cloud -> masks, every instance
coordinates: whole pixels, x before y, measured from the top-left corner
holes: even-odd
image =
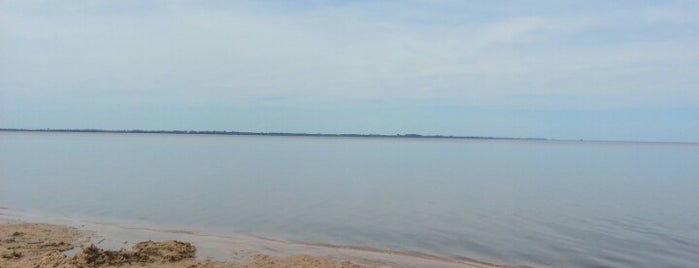
[[[696,1],[674,1],[662,6],[647,7],[640,10],[638,12],[639,17],[649,23],[661,23],[684,24],[699,23],[699,14],[695,13],[698,8],[699,10],[699,3]]]
[[[475,8],[473,4],[454,2],[432,4],[428,2],[309,2],[290,7],[279,3],[201,3],[179,2],[147,3],[124,1],[119,3],[82,2],[78,4],[50,3],[45,7],[11,1],[0,15],[3,43],[0,47],[0,78],[5,94],[52,97],[94,98],[159,102],[163,100],[186,103],[220,102],[235,105],[272,99],[292,105],[317,102],[405,99],[465,106],[497,106],[520,105],[510,97],[522,94],[546,94],[599,98],[591,104],[599,107],[649,105],[648,100],[669,94],[699,102],[693,87],[699,81],[691,75],[699,63],[696,38],[678,35],[695,25],[688,12],[666,7],[640,6],[629,11],[619,10],[604,14],[585,8],[571,16],[567,10],[543,12],[533,7],[531,12],[510,13],[497,5]],[[685,24],[666,27],[667,32],[679,34],[668,39],[649,36],[647,23],[665,23],[679,17]],[[562,102],[548,105],[565,107],[573,104]],[[633,25],[643,19],[644,25]]]
[[[699,7],[696,1],[623,2],[619,1],[535,1],[503,3],[490,1],[198,1],[0,1],[0,127],[70,127],[199,129],[232,129],[256,131],[284,131],[392,133],[405,132],[442,134],[633,139],[694,140],[698,135],[699,85]]]

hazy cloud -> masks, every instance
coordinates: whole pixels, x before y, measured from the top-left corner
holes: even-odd
[[[79,100],[108,103],[195,105],[216,104],[233,107],[245,107],[322,105],[341,102],[403,101],[419,105],[442,105],[466,108],[615,109],[699,108],[699,49],[699,6],[696,1],[619,2],[589,1],[510,3],[459,1],[300,1],[291,4],[283,1],[247,2],[123,1],[101,2],[1,1],[0,6],[0,98],[0,103],[36,100],[72,102]],[[543,96],[534,99],[517,96]]]

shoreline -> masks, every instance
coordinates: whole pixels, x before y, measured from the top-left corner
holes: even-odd
[[[233,131],[194,131],[172,130],[113,130],[91,129],[30,129],[0,128],[0,132],[13,133],[21,132],[28,133],[62,133],[69,134],[73,133],[104,134],[141,134],[148,135],[152,134],[185,136],[189,135],[208,136],[228,136],[251,137],[269,137],[314,138],[349,138],[372,139],[427,140],[451,140],[474,141],[506,141],[561,143],[611,144],[627,144],[648,145],[671,146],[699,146],[699,142],[695,141],[666,141],[644,140],[625,140],[603,139],[576,139],[554,138],[526,137],[472,136],[436,135],[408,134],[397,134],[393,135],[381,134],[351,134],[303,133],[281,132],[255,132]]]
[[[100,133],[123,134],[159,134],[182,135],[216,135],[239,136],[261,136],[284,137],[313,137],[358,138],[390,138],[413,139],[449,139],[472,140],[523,140],[546,141],[546,138],[512,137],[478,136],[435,135],[409,134],[397,134],[393,135],[383,134],[366,134],[346,133],[342,134],[316,133],[288,132],[261,132],[213,130],[143,130],[139,129],[129,130],[101,129],[34,129],[12,128],[0,128],[0,132],[28,132],[51,133]]]
[[[224,235],[181,229],[169,229],[163,226],[133,226],[112,222],[101,222],[84,219],[68,218],[34,214],[0,207],[0,228],[4,228],[10,224],[29,225],[36,224],[53,226],[50,228],[72,228],[86,235],[83,241],[74,240],[75,251],[79,251],[79,245],[90,243],[102,249],[116,251],[133,247],[144,241],[181,241],[193,244],[196,248],[196,258],[187,262],[186,265],[204,265],[190,267],[238,267],[238,265],[249,265],[256,268],[255,263],[261,260],[279,264],[271,267],[305,267],[315,263],[321,263],[320,267],[444,267],[467,268],[502,267],[528,267],[526,266],[515,266],[492,263],[475,259],[459,257],[445,257],[416,252],[410,252],[354,246],[278,240],[267,238],[239,235]]]

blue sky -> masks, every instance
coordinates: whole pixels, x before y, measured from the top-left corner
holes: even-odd
[[[345,133],[406,133],[619,140],[699,141],[699,1],[480,1],[234,1],[0,1],[0,127],[15,128],[181,129]]]

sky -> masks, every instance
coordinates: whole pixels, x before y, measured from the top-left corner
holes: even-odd
[[[14,1],[0,0],[0,128],[65,128],[207,130],[278,132],[391,134],[404,133],[574,139],[699,142],[699,1],[536,1],[334,1],[330,0],[302,1]]]

